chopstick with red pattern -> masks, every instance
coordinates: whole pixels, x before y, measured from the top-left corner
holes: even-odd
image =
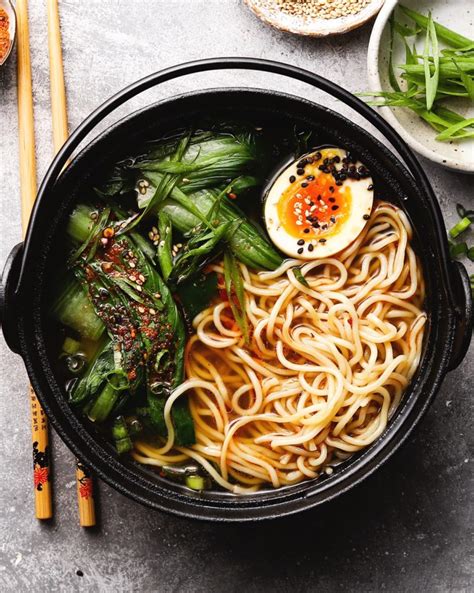
[[[61,148],[68,136],[67,108],[64,78],[59,15],[57,0],[48,0],[47,4],[48,26],[48,39],[50,70],[51,98],[54,148],[56,152]],[[76,485],[80,525],[84,527],[92,527],[96,524],[93,481],[88,469],[78,460],[76,464]]]

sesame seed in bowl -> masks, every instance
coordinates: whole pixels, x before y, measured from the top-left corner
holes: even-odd
[[[385,0],[243,0],[258,18],[277,29],[295,34],[318,37],[345,33],[360,26],[377,14]]]

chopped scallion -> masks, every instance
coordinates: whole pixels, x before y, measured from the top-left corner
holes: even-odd
[[[429,112],[432,107],[436,96],[439,79],[439,53],[438,42],[435,28],[433,22],[431,12],[428,19],[427,30],[423,55],[423,60],[425,79],[426,106]],[[433,55],[433,71],[431,71],[430,56],[430,49]]]
[[[190,476],[186,476],[185,481],[186,486],[192,489],[197,491],[201,491],[206,489],[206,480],[204,477],[197,475],[192,475]]]
[[[434,22],[434,26],[438,37],[454,48],[462,48],[471,45],[473,41],[438,23]],[[427,17],[400,4],[400,8],[404,14],[410,18],[420,27],[425,30],[428,28],[429,20]]]
[[[63,344],[62,349],[62,351],[66,354],[72,355],[76,354],[79,350],[81,346],[80,342],[70,337],[66,337]]]
[[[463,219],[458,222],[455,226],[450,229],[449,233],[452,238],[455,238],[465,231],[471,225],[471,221],[468,217],[464,217]]]
[[[396,20],[395,10],[390,19],[390,38],[388,68],[388,79],[392,90],[365,94],[374,98],[368,104],[375,106],[401,107],[411,109],[437,132],[436,141],[457,141],[474,137],[474,119],[468,119],[444,106],[440,101],[452,97],[462,97],[474,102],[474,42],[435,22],[430,14],[426,16],[400,5],[400,10],[414,22],[413,28]],[[392,62],[396,36],[400,37],[405,49],[405,63],[397,66],[402,72],[398,79]],[[407,41],[407,37],[416,37],[421,30],[425,34],[423,52],[418,51],[415,42],[411,48]],[[439,49],[439,39],[450,45],[452,49]]]
[[[306,279],[302,273],[301,268],[297,267],[293,269],[293,272],[295,276],[295,277],[302,285],[308,288],[309,288],[309,285]]]
[[[464,243],[450,243],[450,254],[452,258],[456,258],[462,255],[464,255],[468,253],[468,248],[466,242],[462,242]]]

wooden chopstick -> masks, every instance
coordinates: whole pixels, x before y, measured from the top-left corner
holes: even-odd
[[[36,195],[36,169],[31,65],[29,41],[28,11],[27,0],[18,0],[16,4],[17,20],[18,102],[19,152],[19,164],[21,195],[21,214],[23,231],[25,235],[28,224],[30,214]],[[53,517],[48,425],[46,416],[31,386],[29,390],[31,415],[34,477],[35,509],[36,519],[49,519]]]
[[[52,109],[53,139],[54,149],[57,153],[68,137],[67,109],[62,54],[60,26],[58,4],[57,0],[48,0],[47,4],[48,26],[48,38],[50,73],[51,105]],[[80,525],[84,527],[92,527],[96,523],[93,493],[93,483],[92,478],[88,470],[81,462],[77,461],[76,466],[76,485]]]

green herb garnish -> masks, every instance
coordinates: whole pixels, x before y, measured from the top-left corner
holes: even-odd
[[[244,337],[246,344],[248,341],[248,327],[245,303],[244,286],[243,281],[238,263],[232,251],[227,249],[224,254],[224,276],[225,286],[230,306],[235,319]]]
[[[468,217],[464,217],[453,227],[450,229],[449,233],[452,238],[455,238],[466,230],[472,224],[470,219]]]
[[[394,12],[390,19],[390,40],[388,70],[388,77],[392,90],[373,93],[360,93],[374,98],[368,103],[374,106],[401,107],[411,109],[437,132],[436,140],[441,141],[459,140],[474,137],[474,119],[465,117],[444,106],[443,100],[450,97],[463,97],[474,103],[474,41],[461,35],[434,21],[431,15],[426,16],[400,5],[401,12],[413,22],[413,26],[409,26],[397,20]],[[395,66],[392,59],[397,35],[405,46],[405,63]],[[415,42],[408,44],[407,38],[417,39],[420,33],[424,36],[424,48],[421,54],[417,51]],[[406,84],[403,89],[396,76],[396,69],[402,70],[401,77]],[[449,47],[440,50],[438,40],[445,42]]]

